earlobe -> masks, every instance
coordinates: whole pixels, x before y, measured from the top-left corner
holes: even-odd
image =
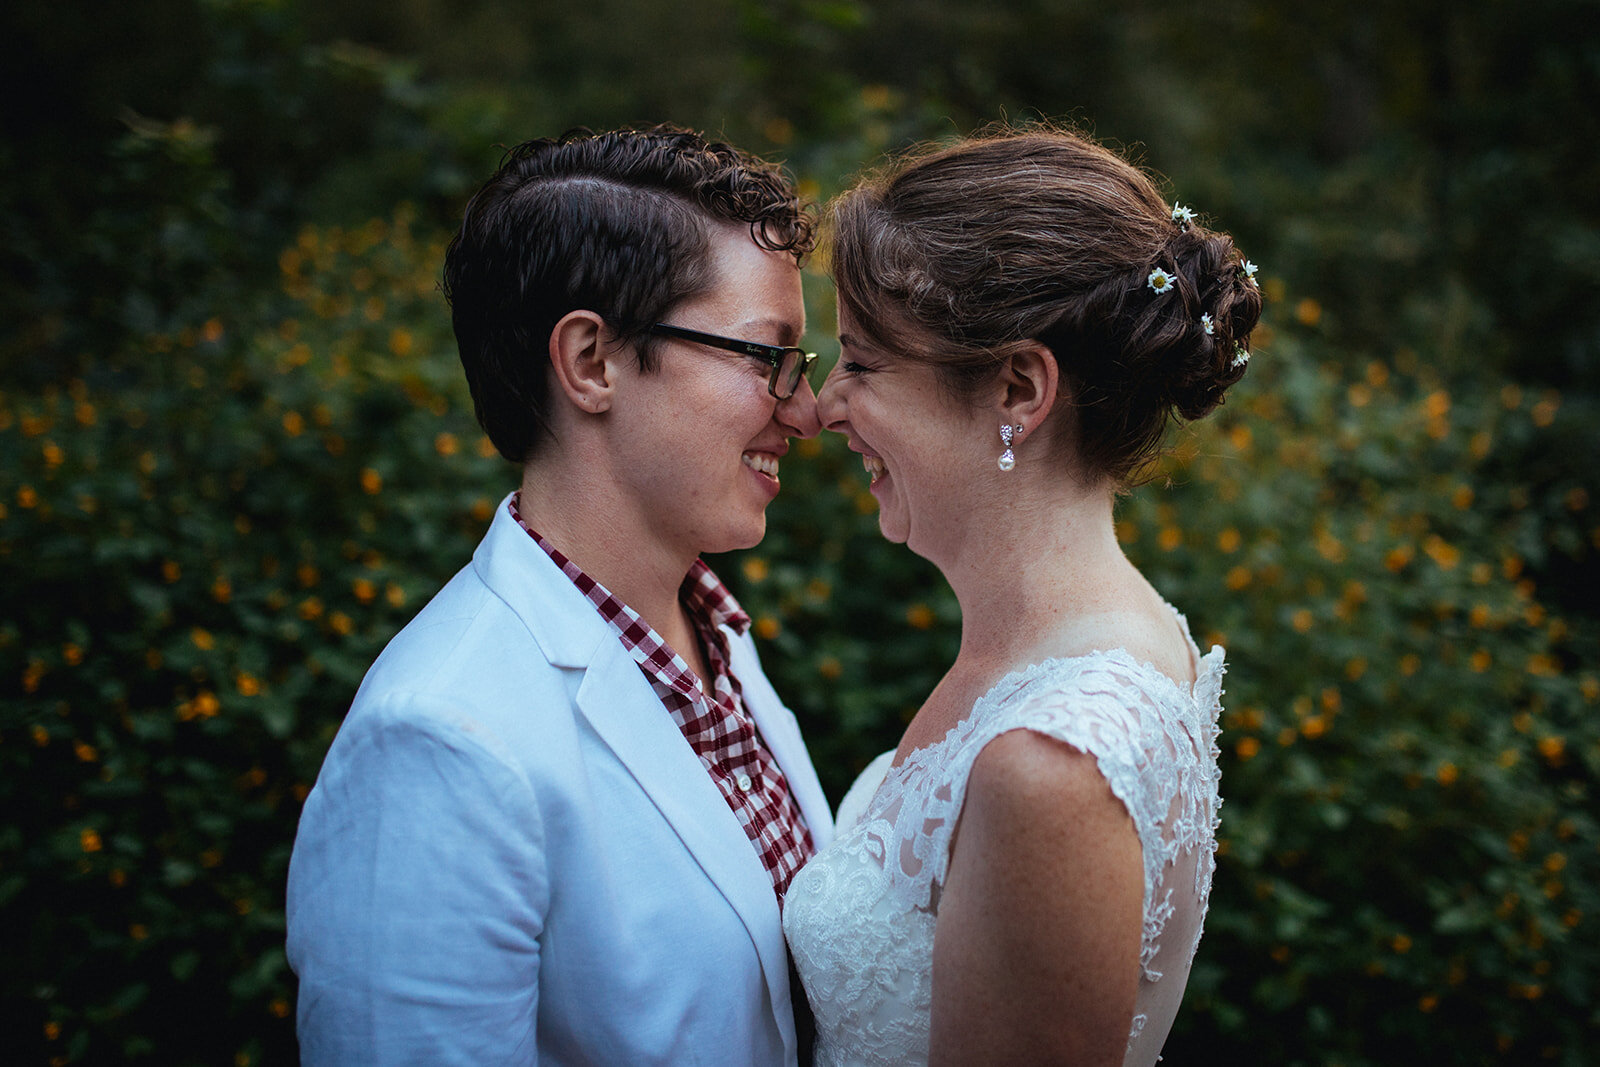
[[[592,311],[579,310],[570,312],[557,322],[550,335],[548,351],[556,382],[571,403],[582,411],[595,414],[610,410],[616,379],[616,354],[611,332],[601,317]]]

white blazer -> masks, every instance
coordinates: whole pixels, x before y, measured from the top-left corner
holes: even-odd
[[[305,1064],[605,1064],[795,1064],[796,1053],[787,952],[772,884],[748,837],[637,665],[593,607],[501,505],[473,560],[395,637],[367,674],[305,804],[290,866],[287,909],[289,962],[299,977],[298,1030]],[[830,813],[794,720],[763,675],[751,640],[731,635],[732,666],[761,735],[782,768],[819,849],[833,834]]]

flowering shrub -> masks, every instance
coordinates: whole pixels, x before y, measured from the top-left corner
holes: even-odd
[[[283,957],[283,882],[299,806],[364,670],[384,642],[464,562],[514,475],[476,431],[435,282],[443,246],[401,214],[352,230],[307,230],[279,258],[281,290],[263,303],[139,341],[102,376],[0,400],[0,904],[15,941],[0,989],[20,1056],[31,1062],[261,1063],[293,1060],[293,980]],[[1210,921],[1168,1060],[1179,1063],[1580,1062],[1593,1029],[1600,849],[1592,795],[1600,763],[1600,631],[1573,578],[1593,567],[1600,531],[1580,458],[1595,412],[1553,394],[1433,378],[1417,357],[1395,352],[1350,376],[1323,367],[1326,350],[1305,304],[1258,351],[1238,394],[1209,422],[1181,434],[1161,477],[1124,501],[1117,528],[1128,552],[1190,620],[1200,641],[1228,646],[1222,845]],[[889,746],[955,652],[959,622],[950,592],[929,565],[879,538],[859,461],[833,436],[795,449],[762,547],[713,561],[751,609],[770,675],[804,722],[823,781],[835,799],[867,759]],[[832,322],[823,287],[811,278],[819,334]]]

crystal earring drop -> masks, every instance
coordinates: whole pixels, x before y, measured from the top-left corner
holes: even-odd
[[[1000,429],[1000,434],[1004,449],[998,460],[998,466],[1001,471],[1011,471],[1015,466],[1015,457],[1012,446],[1015,429],[1011,424],[1003,424]]]

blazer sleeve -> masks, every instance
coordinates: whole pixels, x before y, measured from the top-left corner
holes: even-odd
[[[303,1062],[308,1065],[527,1065],[535,1062],[541,937],[549,900],[543,829],[536,795],[527,780],[484,731],[456,710],[407,695],[370,705],[347,719],[304,806],[290,867],[287,906],[289,960],[300,980],[297,1021]]]

